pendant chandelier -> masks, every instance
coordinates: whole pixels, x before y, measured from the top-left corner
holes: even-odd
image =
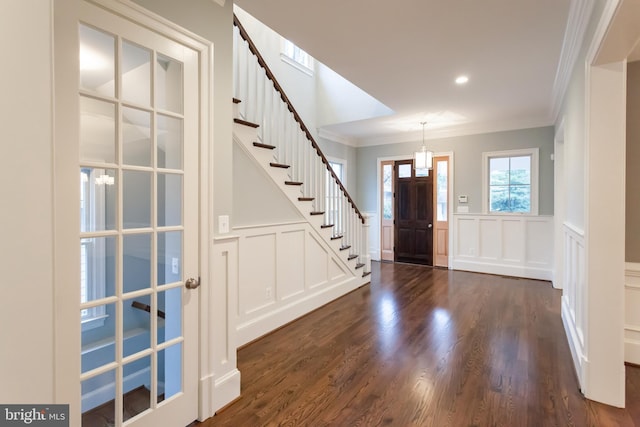
[[[428,150],[425,143],[425,137],[424,135],[426,122],[421,122],[422,128],[422,145],[419,151],[414,152],[414,169],[426,169],[430,170],[433,166],[433,152]]]

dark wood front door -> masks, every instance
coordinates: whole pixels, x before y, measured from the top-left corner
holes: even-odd
[[[429,265],[433,265],[433,185],[432,170],[427,177],[414,169],[412,160],[395,161],[394,173],[395,178],[395,261]]]

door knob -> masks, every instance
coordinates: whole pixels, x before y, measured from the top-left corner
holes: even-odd
[[[428,224],[428,228],[432,228],[432,224]]]
[[[200,278],[196,279],[194,278],[190,278],[185,281],[185,286],[186,288],[191,290],[196,289],[200,286]]]

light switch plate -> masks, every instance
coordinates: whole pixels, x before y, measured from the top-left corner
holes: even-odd
[[[227,215],[220,215],[218,221],[218,230],[219,234],[224,234],[229,232],[229,216]]]

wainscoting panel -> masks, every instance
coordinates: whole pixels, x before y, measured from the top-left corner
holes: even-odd
[[[269,305],[273,304],[275,300],[276,288],[276,232],[258,235],[246,236],[240,244],[240,265],[252,266],[248,271],[241,271],[241,281],[246,277],[251,281],[256,283],[256,286],[239,288],[240,315],[249,314],[260,310]],[[258,288],[264,290],[261,292],[255,292]]]
[[[305,266],[304,262],[305,246],[305,230],[293,230],[281,233],[278,237],[278,249],[277,254],[287,254],[287,256],[277,256],[277,273],[278,280],[275,297],[285,300],[293,297],[304,292],[305,278]]]
[[[237,335],[237,345],[241,346],[347,293],[368,282],[359,269],[354,274],[347,263],[322,238],[310,223],[302,221],[279,224],[235,227],[233,231],[238,237],[238,280],[236,292],[238,299],[235,322]],[[355,259],[347,262],[355,263]]]
[[[624,335],[625,339],[625,362],[640,365],[640,263],[627,263],[625,274],[625,331]]]
[[[454,259],[452,264],[454,269],[547,280],[551,280],[553,273],[553,216],[463,214],[453,214],[454,247],[453,252]]]
[[[583,387],[586,382],[585,376],[587,372],[584,335],[585,328],[584,309],[586,305],[585,260],[585,242],[584,231],[565,222],[564,227],[564,247],[565,251],[564,282],[562,301],[562,318],[579,382]]]

